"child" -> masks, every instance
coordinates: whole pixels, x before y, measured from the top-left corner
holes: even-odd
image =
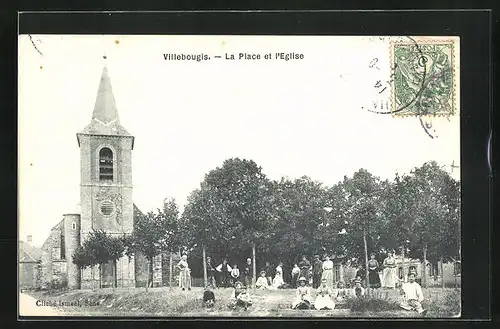
[[[328,279],[324,278],[321,280],[321,284],[320,286],[317,290],[316,299],[314,305],[314,307],[318,310],[332,310],[336,307],[334,302],[331,298],[333,294],[333,292],[327,285],[327,280]]]
[[[361,298],[363,296],[364,296],[365,291],[361,284],[361,280],[356,280],[355,283],[354,292],[356,296],[356,297]]]
[[[311,307],[311,296],[309,287],[306,286],[306,278],[304,277],[300,277],[298,281],[299,281],[299,286],[296,291],[296,297],[293,303],[292,304],[292,308],[295,309],[310,309]]]
[[[247,310],[247,307],[252,305],[250,298],[250,297],[247,292],[245,287],[240,283],[242,282],[236,282],[235,284],[235,288],[231,296],[229,307],[233,309],[239,306],[244,307],[245,310]]]
[[[337,302],[341,302],[347,298],[348,296],[348,290],[345,288],[344,283],[343,281],[339,281],[337,285],[337,287],[336,294],[335,294]]]
[[[266,277],[266,273],[265,271],[261,271],[260,273],[260,277],[258,279],[256,283],[256,288],[260,289],[264,289],[266,290],[270,289],[270,286],[268,284],[267,278]]]
[[[297,280],[299,276],[300,270],[300,269],[297,264],[294,264],[291,274],[292,278],[292,282],[291,283],[293,288],[297,288]]]
[[[231,274],[231,278],[234,285],[238,280],[240,275],[240,273],[238,267],[235,263],[230,273]]]
[[[416,311],[420,314],[425,315],[427,311],[423,309],[421,302],[422,303],[424,299],[421,287],[415,280],[415,273],[411,272],[408,276],[409,282],[402,285],[401,290],[403,297],[403,301],[399,304],[403,309]]]
[[[215,297],[214,293],[211,288],[211,286],[209,283],[205,288],[203,295],[203,302],[204,306],[208,308],[212,308],[214,305],[215,301]]]

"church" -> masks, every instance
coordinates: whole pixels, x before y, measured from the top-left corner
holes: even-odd
[[[141,213],[133,202],[132,167],[132,152],[134,148],[134,137],[121,125],[112,89],[107,67],[104,66],[90,123],[80,132],[76,134],[77,144],[80,149],[80,202],[76,209],[63,215],[63,219],[51,229],[51,233],[39,251],[34,251],[32,247],[28,252],[29,243],[20,244],[20,254],[30,253],[31,257],[24,256],[19,260],[20,268],[31,269],[20,271],[20,283],[28,282],[30,286],[42,286],[55,281],[62,282],[70,289],[84,289],[101,287],[129,287],[144,286],[147,281],[147,260],[141,254],[131,258],[124,256],[116,262],[116,267],[113,263],[105,264],[100,272],[98,267],[80,270],[73,262],[72,257],[75,250],[87,237],[92,230],[103,230],[109,234],[122,236],[133,232],[134,220]],[[161,261],[152,270],[161,274]],[[30,273],[28,278],[23,278],[23,273]]]

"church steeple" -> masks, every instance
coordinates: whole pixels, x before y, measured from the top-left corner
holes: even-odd
[[[92,117],[92,120],[96,120],[105,125],[109,125],[115,121],[119,124],[119,118],[117,110],[109,76],[107,66],[104,66],[102,73],[97,95],[94,109]]]
[[[107,66],[105,65],[102,72],[91,121],[85,128],[82,133],[90,135],[102,135],[125,136],[129,136],[133,138],[130,134],[120,123],[117,109],[109,75]],[[80,143],[80,137],[79,140],[79,145]]]

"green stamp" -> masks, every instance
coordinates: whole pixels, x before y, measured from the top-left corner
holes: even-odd
[[[455,90],[456,86],[454,72],[454,45],[452,41],[425,40],[421,42],[407,43],[392,43],[392,52],[393,82],[392,112],[394,116],[452,116],[455,112]]]

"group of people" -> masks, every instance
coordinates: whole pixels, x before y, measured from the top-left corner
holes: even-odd
[[[226,258],[223,259],[221,264],[215,267],[211,257],[207,257],[206,265],[208,281],[212,287],[216,288],[221,287],[225,288],[234,286],[237,281],[248,287],[252,285],[253,275],[253,264],[251,258],[247,258],[245,265],[241,273],[236,263],[231,267]],[[277,289],[282,288],[285,284],[283,277],[283,264],[281,261],[275,269],[266,261],[265,268],[260,273],[260,274],[256,281],[257,288],[264,289]]]
[[[380,266],[378,260],[377,262],[375,253],[370,253],[370,258],[368,262],[368,279],[370,288],[375,288],[375,289],[383,287],[395,289],[399,280],[397,273],[397,266],[393,251],[389,251],[381,266]],[[356,278],[366,279],[365,270],[362,268],[357,271]]]
[[[363,269],[358,270],[352,286],[346,287],[345,281],[340,281],[334,286],[333,263],[327,255],[323,261],[316,255],[312,265],[304,255],[300,263],[294,265],[292,272],[292,285],[296,290],[295,298],[292,303],[292,309],[334,309],[336,303],[350,297],[361,297],[365,295],[365,288],[362,281],[366,278]],[[207,257],[207,266],[208,284],[204,291],[203,302],[206,307],[212,307],[215,302],[215,295],[212,289],[219,287],[234,287],[229,307],[234,308],[241,307],[246,309],[253,304],[246,287],[251,287],[253,276],[253,266],[252,261],[249,257],[241,274],[236,264],[232,268],[225,258],[219,266],[213,267],[211,258]],[[394,289],[399,287],[402,298],[400,305],[404,309],[417,311],[418,313],[425,314],[422,304],[424,299],[420,285],[416,281],[416,271],[411,271],[408,275],[408,282],[402,283],[397,276],[397,266],[393,251],[388,253],[381,267],[372,252],[368,265],[368,279],[370,288],[378,288],[382,287]],[[256,281],[256,289],[271,290],[287,287],[283,279],[283,264],[280,262],[274,271],[274,278],[272,277],[273,269],[268,261]],[[180,270],[179,279],[179,285],[183,290],[191,288],[190,271],[185,254],[177,265]],[[314,302],[309,284],[312,280],[312,289],[316,289],[316,296]],[[380,272],[382,272],[382,283],[380,277]]]

